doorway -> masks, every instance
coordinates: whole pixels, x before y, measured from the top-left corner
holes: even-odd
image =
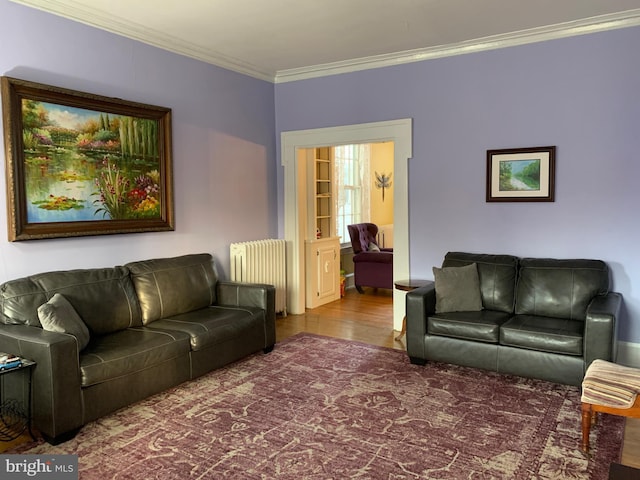
[[[394,142],[394,244],[394,279],[409,278],[408,185],[408,159],[412,157],[412,118],[399,120],[286,132],[281,132],[281,159],[284,170],[284,232],[287,245],[287,310],[293,314],[305,313],[305,285],[304,244],[305,232],[306,196],[301,194],[298,186],[304,183],[298,163],[298,154],[300,149],[314,148],[329,145],[338,145],[381,142],[390,141]],[[393,325],[395,330],[400,330],[405,309],[404,300],[404,292],[393,290],[394,314]]]

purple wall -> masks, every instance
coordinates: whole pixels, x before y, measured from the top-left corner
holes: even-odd
[[[87,92],[172,108],[174,181],[176,230],[171,232],[72,238],[11,243],[7,241],[4,168],[0,183],[0,281],[47,270],[109,266],[134,260],[199,252],[210,252],[217,258],[221,275],[228,271],[229,243],[277,236],[277,214],[274,103],[274,88],[272,84],[222,69],[5,0],[0,0],[0,74]],[[6,161],[2,148],[0,159]]]
[[[624,294],[624,312],[621,324],[621,341],[640,343],[640,264],[639,245],[640,171],[640,28],[636,27],[485,52],[276,85],[276,118],[277,132],[409,118],[413,118],[413,158],[409,162],[409,188],[410,262],[412,277],[432,278],[431,266],[439,266],[445,253],[452,250],[564,258],[600,258],[608,263],[612,271],[613,289]],[[485,203],[486,149],[557,145],[556,199],[554,203]]]
[[[10,2],[0,0],[0,74],[42,83],[169,107],[173,109],[173,144],[176,232],[89,237],[11,243],[6,240],[6,208],[0,205],[0,281],[46,270],[108,266],[138,259],[204,251],[214,253],[223,271],[228,270],[228,247],[231,242],[278,236],[278,224],[282,230],[282,168],[275,150],[279,132],[413,117],[415,157],[409,161],[410,251],[412,276],[432,278],[431,267],[439,264],[447,250],[507,253],[525,256],[581,257],[605,259],[612,269],[613,288],[625,296],[620,339],[640,344],[640,295],[634,286],[640,282],[640,257],[637,253],[640,162],[640,58],[637,54],[640,36],[638,27],[399,66],[275,85],[257,80]],[[558,146],[555,203],[485,204],[485,150],[489,149],[544,145]],[[0,178],[0,200],[5,198],[5,180]]]

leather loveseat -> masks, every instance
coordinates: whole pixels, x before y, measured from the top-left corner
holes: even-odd
[[[50,443],[57,443],[73,436],[83,425],[108,413],[261,350],[268,353],[275,345],[275,291],[273,286],[219,281],[212,256],[208,254],[195,254],[178,257],[140,261],[117,267],[42,273],[4,283],[0,288],[0,349],[37,361],[33,374],[33,417],[35,426]],[[87,334],[74,333],[69,320],[73,317],[86,326]],[[51,316],[41,316],[53,312],[55,328],[50,325]]]
[[[609,274],[607,265],[599,260],[518,258],[514,256],[450,252],[445,256],[441,269],[434,269],[435,283],[409,292],[406,297],[407,319],[407,350],[412,364],[425,364],[427,360],[438,361],[579,386],[590,363],[596,359],[615,361],[617,352],[617,330],[622,298],[620,294],[609,291]],[[462,271],[477,271],[476,284]],[[457,306],[443,295],[455,297],[457,291],[461,305]],[[480,305],[469,301],[479,288]],[[456,282],[467,283],[461,288]]]

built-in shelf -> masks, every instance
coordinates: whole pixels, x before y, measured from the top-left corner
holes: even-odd
[[[306,259],[306,308],[313,308],[340,298],[339,280],[340,264],[340,247],[339,238],[335,236],[336,231],[335,220],[332,148],[327,147],[313,149],[313,156],[307,158],[307,173],[308,207],[307,236],[305,253]]]
[[[314,156],[310,170],[313,174],[310,184],[315,201],[308,207],[312,210],[310,217],[313,221],[308,237],[308,239],[319,239],[333,237],[335,232],[334,219],[333,190],[333,164],[331,156],[331,148],[327,147],[314,149]]]

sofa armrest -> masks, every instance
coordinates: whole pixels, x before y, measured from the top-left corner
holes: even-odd
[[[33,372],[32,383],[33,405],[33,418],[36,428],[44,435],[52,439],[74,431],[83,425],[83,410],[77,341],[70,335],[46,331],[41,328],[22,325],[0,325],[0,351],[13,353],[37,362]]]
[[[426,355],[424,349],[424,337],[427,332],[427,317],[435,312],[435,284],[432,283],[407,292],[406,297],[406,335],[407,351],[410,358],[416,358],[425,359]]]
[[[596,296],[589,305],[587,309],[585,323],[584,340],[583,349],[584,351],[585,371],[594,359],[599,359],[614,362],[616,361],[619,317],[621,308],[622,300],[621,294],[614,292],[609,292],[608,294]]]
[[[217,284],[217,303],[221,305],[257,307],[265,310],[265,327],[266,341],[265,348],[275,345],[275,320],[276,316],[275,307],[275,287],[272,285],[263,284],[243,283],[227,281],[219,281]]]

